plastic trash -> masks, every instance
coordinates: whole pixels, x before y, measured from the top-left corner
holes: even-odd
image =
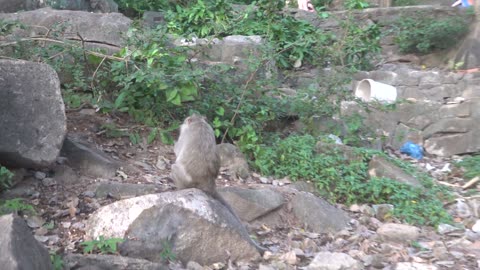
[[[414,158],[419,160],[423,158],[423,147],[410,141],[408,141],[400,148],[400,152],[408,155]]]

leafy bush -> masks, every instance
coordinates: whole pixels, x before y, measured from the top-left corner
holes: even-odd
[[[9,213],[17,213],[22,212],[28,214],[35,214],[36,212],[32,205],[24,203],[22,198],[14,198],[16,199],[7,200],[3,202],[0,203],[0,215],[6,214]]]
[[[395,206],[394,215],[410,223],[433,225],[451,221],[447,212],[442,208],[443,204],[439,199],[445,199],[448,193],[441,187],[436,187],[426,175],[417,175],[423,182],[425,189],[416,188],[390,179],[372,179],[367,181],[368,162],[373,155],[383,155],[382,153],[375,151],[358,148],[354,152],[358,160],[347,160],[343,152],[337,148],[323,149],[322,153],[316,154],[314,150],[317,140],[308,134],[303,136],[291,136],[283,140],[278,140],[270,146],[263,147],[256,155],[255,165],[263,174],[281,177],[287,176],[294,180],[312,180],[320,193],[335,202],[348,204],[359,203],[369,203],[374,204],[389,203]],[[410,165],[395,160],[391,160],[409,172],[414,170]]]
[[[11,181],[14,175],[6,168],[0,165],[0,191],[7,189],[12,185]]]
[[[403,17],[398,20],[397,25],[395,42],[399,47],[401,52],[406,53],[414,53],[427,54],[437,50],[447,49],[453,47],[468,31],[468,23],[465,18],[457,17],[453,17],[441,19],[436,19],[423,16],[416,17],[418,18]]]
[[[461,161],[456,163],[455,165],[459,167],[462,167],[465,171],[465,172],[464,176],[469,179],[479,176],[480,178],[480,155],[473,155],[475,156],[467,157]]]
[[[124,240],[120,238],[111,238],[107,239],[103,236],[99,236],[99,238],[94,240],[89,241],[85,241],[79,244],[83,246],[83,252],[86,253],[99,252],[102,254],[113,254],[117,252],[117,244],[123,242]]]

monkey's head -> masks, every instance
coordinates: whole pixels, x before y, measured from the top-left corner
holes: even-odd
[[[188,125],[192,123],[201,121],[202,122],[207,122],[207,121],[206,117],[198,114],[193,113],[195,114],[193,114],[185,119],[184,122],[184,124]]]

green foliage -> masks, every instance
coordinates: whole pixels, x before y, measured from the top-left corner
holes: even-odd
[[[20,23],[16,21],[9,21],[1,19],[0,20],[0,36],[5,36],[11,34],[14,29],[19,28],[24,29],[25,27]]]
[[[170,10],[166,15],[166,21],[168,21],[168,27],[170,32],[179,34],[186,36],[193,34],[197,35],[199,37],[204,37],[225,32],[229,26],[232,14],[231,10],[231,6],[229,2],[225,0],[208,1],[198,0],[188,6],[184,7],[177,5],[175,10]]]
[[[163,117],[178,108],[183,102],[192,101],[198,96],[199,84],[199,77],[204,72],[200,69],[193,69],[188,60],[186,47],[170,46],[164,29],[159,29],[155,31],[144,31],[132,28],[129,33],[129,46],[120,52],[120,56],[129,58],[128,62],[111,62],[109,68],[100,75],[103,79],[113,78],[113,82],[121,89],[115,94],[115,101],[111,104],[105,103],[103,108],[129,113],[136,120],[145,123],[150,126],[154,125],[159,117]]]
[[[13,177],[14,176],[12,172],[10,172],[7,168],[0,165],[0,191],[8,189],[12,184],[11,181]]]
[[[14,198],[16,199],[7,200],[3,202],[0,203],[0,215],[11,213],[17,213],[21,212],[27,214],[35,214],[36,212],[32,205],[24,203],[22,198]]]
[[[318,140],[309,135],[302,136],[291,136],[283,140],[277,140],[273,145],[264,147],[256,154],[255,166],[264,174],[280,177],[287,176],[294,180],[304,179],[313,181],[321,194],[335,202],[348,204],[359,203],[369,203],[374,204],[389,203],[395,206],[394,215],[410,223],[430,225],[436,225],[442,222],[450,222],[450,217],[442,207],[441,199],[445,199],[447,193],[443,188],[435,186],[427,176],[420,177],[424,183],[425,189],[417,188],[385,178],[367,180],[368,161],[374,155],[383,155],[382,153],[375,151],[358,148],[354,150],[355,160],[348,159],[341,149],[334,147],[323,149],[321,153],[315,153],[314,148]],[[400,164],[407,172],[414,170],[407,164],[396,160],[396,164]]]
[[[355,9],[364,9],[369,7],[369,3],[363,0],[346,0],[344,3],[346,9],[350,10]]]
[[[80,243],[83,247],[83,252],[86,253],[98,252],[102,254],[113,254],[117,252],[117,244],[123,242],[124,240],[120,238],[113,238],[105,239],[104,236],[99,236],[99,238],[95,240],[87,241]]]
[[[465,172],[464,176],[469,179],[479,176],[480,176],[480,155],[475,155],[473,156],[464,158],[462,161],[456,163],[455,165],[459,167],[462,167],[465,171]]]
[[[50,253],[50,259],[54,270],[63,270],[64,268],[64,263],[63,258],[59,255],[55,253]]]
[[[342,27],[346,34],[344,38],[339,41],[344,55],[341,59],[342,63],[342,66],[363,70],[369,70],[373,68],[371,64],[371,57],[381,52],[380,40],[381,32],[377,24],[364,25],[364,26],[354,23],[354,19],[351,18],[345,22],[342,22]]]
[[[176,259],[176,255],[173,253],[171,244],[167,241],[164,241],[162,245],[162,250],[160,254],[162,260],[167,261],[173,261]]]
[[[393,1],[392,5],[395,6],[409,6],[418,5],[417,0],[393,0]]]
[[[459,17],[451,17],[442,19],[438,19],[422,16],[414,18],[412,17],[402,17],[397,21],[397,25],[395,42],[403,53],[414,53],[427,54],[437,50],[443,50],[453,47],[468,31],[468,22],[465,18]]]

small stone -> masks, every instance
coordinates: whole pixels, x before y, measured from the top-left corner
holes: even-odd
[[[356,213],[360,212],[360,206],[356,204],[352,204],[349,209],[349,211]]]
[[[74,223],[71,227],[73,229],[83,230],[84,229],[86,225],[82,222],[78,222]]]
[[[56,183],[54,179],[52,178],[44,178],[42,181],[42,185],[47,187],[56,185]]]
[[[38,171],[36,171],[34,175],[36,179],[40,180],[44,180],[42,179],[46,178],[46,173]]]
[[[448,224],[440,224],[438,227],[438,233],[443,235],[445,234],[449,234],[455,232],[461,232],[464,230],[459,228],[458,228]]]
[[[89,191],[91,190],[83,192],[83,194],[82,194],[84,197],[93,198],[95,197],[95,192],[93,191]]]
[[[406,243],[417,240],[420,234],[419,228],[413,226],[401,224],[390,223],[386,223],[380,227],[377,231],[377,233],[381,239],[394,242],[401,243]]]
[[[260,177],[260,182],[263,184],[269,184],[270,182],[270,180],[268,178],[264,177]]]
[[[71,227],[71,222],[62,222],[61,224],[63,228],[67,229]]]
[[[284,261],[288,264],[291,265],[295,265],[297,263],[297,259],[296,255],[294,251],[291,251],[284,254],[279,258]]]
[[[40,228],[45,222],[45,220],[39,216],[31,216],[26,219],[27,225],[31,228]]]
[[[357,270],[363,269],[363,265],[359,262],[347,254],[343,253],[331,252],[319,252],[315,257],[309,265],[304,269],[311,270],[338,270],[342,269]]]
[[[47,242],[49,238],[46,236],[34,235],[35,239],[40,242],[43,243]]]
[[[423,264],[414,262],[402,262],[396,264],[395,270],[437,270],[438,268],[436,266],[432,265]]]
[[[203,270],[203,267],[198,263],[193,261],[189,261],[186,266],[187,270]]]
[[[477,220],[473,226],[472,227],[472,231],[476,233],[480,233],[480,220]]]
[[[261,270],[276,270],[276,268],[272,267],[274,266],[260,264],[258,269]]]

